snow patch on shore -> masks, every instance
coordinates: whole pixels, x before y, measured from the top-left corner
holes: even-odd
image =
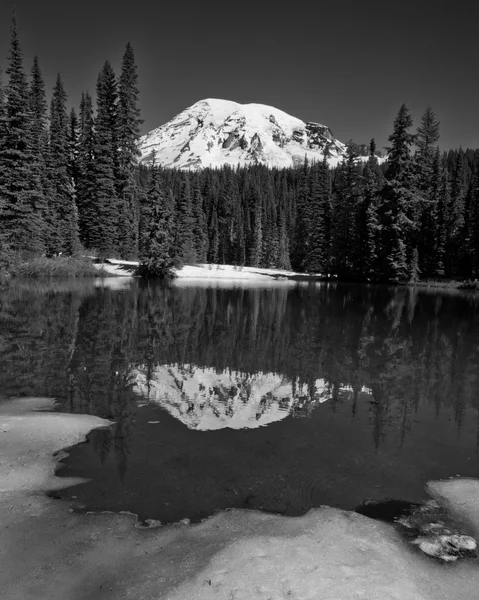
[[[45,399],[21,399],[0,404],[0,588],[4,598],[47,598],[51,600],[75,600],[79,598],[140,598],[147,600],[273,599],[310,600],[425,600],[478,600],[479,572],[476,561],[465,561],[451,565],[443,565],[413,549],[403,541],[390,525],[372,520],[355,513],[324,507],[312,510],[305,516],[293,518],[242,510],[225,511],[196,525],[181,523],[166,527],[136,528],[134,515],[105,513],[80,515],[69,512],[67,503],[48,499],[41,492],[70,482],[53,476],[53,467],[63,453],[55,452],[82,440],[89,429],[110,423],[92,416],[51,413],[53,401]],[[430,484],[431,491],[442,498],[477,530],[479,526],[479,480],[455,480]]]
[[[235,281],[239,280],[272,281],[284,281],[291,277],[300,277],[306,279],[319,276],[321,274],[313,275],[299,273],[289,270],[261,268],[231,265],[209,264],[205,264],[186,265],[180,269],[175,270],[175,279],[204,280],[222,280]],[[131,277],[135,276],[135,270],[139,263],[134,261],[122,261],[114,259],[108,259],[108,261],[103,263],[94,263],[95,268],[116,277]]]

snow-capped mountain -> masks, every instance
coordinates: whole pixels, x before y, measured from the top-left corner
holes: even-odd
[[[264,372],[249,374],[228,370],[221,371],[211,368],[203,368],[190,364],[158,365],[149,376],[146,368],[136,370],[134,374],[135,391],[144,398],[145,403],[154,403],[159,405],[189,428],[202,431],[228,428],[232,429],[257,428],[280,420],[291,414],[307,414],[308,409],[331,398],[332,393],[330,387],[324,379],[317,379],[311,386],[294,384],[290,379],[278,373]],[[347,392],[352,391],[348,386],[342,386],[341,391]],[[363,393],[371,393],[367,388],[363,388]]]
[[[240,104],[231,101],[216,99],[207,99],[198,102],[185,110],[170,121],[142,137],[139,146],[142,162],[151,164],[154,158],[159,165],[184,169],[197,169],[230,165],[247,166],[257,164],[264,164],[271,167],[290,167],[304,163],[305,157],[310,161],[321,161],[325,155],[331,167],[335,165],[345,156],[346,145],[335,139],[327,126],[312,122],[305,122],[273,107],[261,104]]]

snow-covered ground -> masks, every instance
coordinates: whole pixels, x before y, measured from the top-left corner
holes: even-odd
[[[291,518],[245,510],[225,511],[195,525],[185,523],[145,530],[136,526],[136,516],[129,514],[77,514],[69,511],[68,503],[47,498],[43,492],[71,484],[71,480],[56,478],[53,473],[54,464],[64,456],[59,450],[81,441],[89,429],[109,423],[95,417],[44,412],[52,409],[52,401],[45,399],[23,399],[0,403],[0,586],[2,598],[25,600],[43,599],[57,600],[141,598],[145,600],[286,600],[478,600],[479,572],[476,559],[445,565],[424,555],[401,539],[390,525],[371,520],[359,514],[326,507],[316,508],[304,516]],[[479,532],[479,480],[451,480],[430,488]]]
[[[300,274],[293,271],[286,270],[246,267],[231,265],[209,264],[198,264],[194,265],[187,265],[180,269],[175,271],[177,280],[229,280],[272,281],[276,280],[283,281],[291,277],[300,276],[306,278],[310,277],[306,274]],[[118,277],[133,277],[135,274],[135,267],[138,266],[138,262],[132,261],[122,261],[114,259],[108,259],[107,263],[97,263],[93,265],[99,270],[102,270],[110,275]]]

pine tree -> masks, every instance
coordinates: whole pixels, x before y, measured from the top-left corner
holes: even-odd
[[[31,131],[32,139],[32,149],[44,167],[47,151],[48,132],[47,131],[47,104],[45,91],[45,87],[39,63],[38,57],[35,56],[31,72],[30,97],[30,102],[32,121]]]
[[[443,159],[440,164],[438,177],[439,179],[438,186],[439,184],[437,211],[437,222],[435,252],[435,261],[436,265],[435,274],[441,277],[445,275],[445,258],[447,243],[447,225],[449,220],[448,216],[448,212],[450,204],[450,186],[447,168],[447,165]]]
[[[176,223],[175,246],[177,266],[187,263],[192,263],[196,262],[196,255],[194,239],[194,222],[192,206],[191,190],[189,178],[187,175],[181,183],[181,188],[176,211]]]
[[[27,254],[41,254],[44,250],[44,222],[45,202],[39,174],[38,162],[34,150],[32,127],[33,118],[30,103],[30,96],[23,67],[23,60],[18,36],[16,16],[14,14],[11,31],[11,40],[8,69],[9,81],[6,87],[5,124],[0,140],[0,205],[3,243],[12,249]]]
[[[309,164],[306,157],[305,162],[299,174],[298,190],[297,194],[296,203],[295,225],[294,236],[292,240],[291,257],[291,261],[293,269],[302,270],[305,258],[305,246],[304,242],[306,235],[306,223],[307,219],[306,210],[308,199],[310,196],[310,179]]]
[[[464,224],[465,201],[467,192],[466,161],[464,150],[459,149],[454,163],[450,195],[450,203],[447,209],[446,238],[445,261],[445,272],[448,277],[457,276],[460,272],[460,265],[462,257],[462,247]]]
[[[435,269],[433,255],[435,243],[437,225],[436,220],[437,214],[439,163],[440,158],[434,147],[439,139],[439,124],[432,109],[428,107],[422,117],[421,124],[418,128],[415,140],[417,148],[415,158],[417,173],[417,187],[420,195],[418,213],[418,235],[419,267],[424,277],[433,276]]]
[[[206,219],[203,207],[203,197],[197,181],[196,181],[193,188],[193,201],[192,214],[194,223],[193,232],[194,246],[197,262],[207,262],[208,242]]]
[[[119,186],[120,195],[131,178],[137,164],[137,159],[140,154],[138,147],[138,142],[140,135],[140,128],[142,121],[140,117],[140,111],[137,105],[139,95],[137,70],[134,53],[132,46],[128,43],[123,57],[121,74],[119,81],[118,108],[118,147],[120,171]]]
[[[310,196],[308,202],[305,212],[306,217],[305,220],[306,238],[304,243],[306,249],[303,267],[306,272],[319,273],[325,274],[329,272],[330,252],[330,233],[331,207],[329,173],[326,158],[323,162],[312,167],[312,176]]]
[[[431,107],[427,107],[421,119],[421,125],[418,127],[415,139],[417,150],[415,158],[419,173],[418,182],[418,186],[422,193],[427,197],[429,191],[432,185],[433,171],[433,166],[436,146],[439,139],[439,123]]]
[[[254,206],[252,236],[252,243],[249,245],[250,251],[248,259],[249,265],[255,267],[260,267],[262,264],[263,232],[263,226],[262,222],[263,216],[263,205],[262,196],[258,188],[255,188],[253,192],[253,198],[255,199]]]
[[[123,58],[121,74],[119,81],[118,110],[118,161],[119,165],[117,181],[117,192],[120,200],[119,233],[120,254],[125,258],[135,258],[138,251],[139,199],[139,192],[135,177],[135,173],[139,154],[138,145],[141,123],[140,112],[137,106],[139,94],[138,87],[138,77],[133,48],[128,42]]]
[[[357,276],[363,281],[371,281],[376,279],[378,266],[379,225],[377,211],[381,186],[381,175],[375,153],[375,142],[372,138],[370,145],[369,159],[365,166],[363,174],[364,182],[363,188],[357,214],[357,220],[356,227],[357,231],[356,238],[357,239],[355,263]]]
[[[437,148],[434,154],[428,177],[427,185],[423,185],[423,190],[421,199],[422,205],[420,217],[418,242],[419,260],[419,265],[421,273],[423,277],[430,277],[437,276],[443,267],[438,268],[438,259],[439,255],[438,242],[440,223],[440,215],[441,175],[441,158],[439,148]]]
[[[211,214],[209,223],[208,228],[208,237],[209,241],[207,258],[209,263],[215,264],[219,262],[219,229],[217,212],[216,207],[213,207]]]
[[[68,149],[69,153],[68,162],[68,169],[69,175],[73,183],[75,190],[76,190],[78,183],[79,167],[78,163],[79,151],[79,124],[78,117],[74,108],[72,107],[69,115],[68,128]]]
[[[111,64],[107,61],[98,77],[97,84],[97,114],[95,124],[94,157],[94,184],[92,202],[92,220],[87,225],[89,232],[89,242],[99,253],[101,257],[115,256],[118,252],[118,202],[116,182],[119,168],[117,118],[117,83]]]
[[[96,173],[94,149],[95,143],[93,108],[91,96],[87,93],[81,95],[80,112],[78,146],[76,190],[79,221],[80,240],[84,247],[90,249],[94,247],[93,235],[96,227],[97,211],[95,204],[95,177]]]
[[[69,120],[66,106],[67,96],[60,75],[58,75],[52,97],[50,123],[49,152],[47,165],[48,181],[48,198],[49,234],[47,249],[50,255],[62,253],[69,255],[75,254],[79,249],[78,224],[78,218],[75,201],[75,191],[70,173]]]
[[[175,261],[173,243],[173,204],[174,198],[172,193],[165,196],[161,183],[158,168],[153,167],[151,184],[148,192],[149,216],[149,223],[142,235],[139,272],[141,276],[149,278],[168,278],[174,276]]]
[[[387,180],[382,189],[379,213],[381,227],[380,256],[381,254],[380,278],[391,282],[405,281],[409,279],[415,256],[416,233],[414,229],[414,222],[417,215],[418,199],[416,192],[416,181],[410,147],[414,142],[415,136],[408,132],[413,123],[407,107],[403,103],[394,122],[393,132],[389,138],[391,145],[387,150],[389,158],[386,175]]]
[[[356,233],[356,219],[358,206],[361,196],[361,188],[360,175],[357,157],[353,144],[348,144],[346,160],[339,166],[335,189],[332,220],[333,220],[334,243],[332,250],[332,269],[342,278],[356,278],[355,252],[354,250],[357,244]]]

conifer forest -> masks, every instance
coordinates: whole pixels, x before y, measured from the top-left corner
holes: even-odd
[[[95,99],[87,91],[78,99],[68,97],[60,74],[47,94],[39,61],[36,57],[28,74],[24,64],[15,18],[11,32],[10,52],[0,87],[0,269],[15,255],[51,256],[84,254],[139,261],[145,275],[166,275],[173,266],[189,263],[216,263],[288,269],[351,281],[380,282],[412,282],[424,279],[476,279],[479,269],[479,151],[458,149],[442,151],[438,148],[439,123],[431,107],[426,108],[416,129],[408,109],[403,103],[392,125],[386,161],[378,161],[374,139],[370,142],[368,159],[356,155],[356,145],[350,142],[345,160],[333,169],[326,161],[289,169],[272,169],[262,166],[184,171],[138,164],[138,142],[140,135],[139,85],[134,49],[127,44],[119,74],[107,60],[98,76]]]

